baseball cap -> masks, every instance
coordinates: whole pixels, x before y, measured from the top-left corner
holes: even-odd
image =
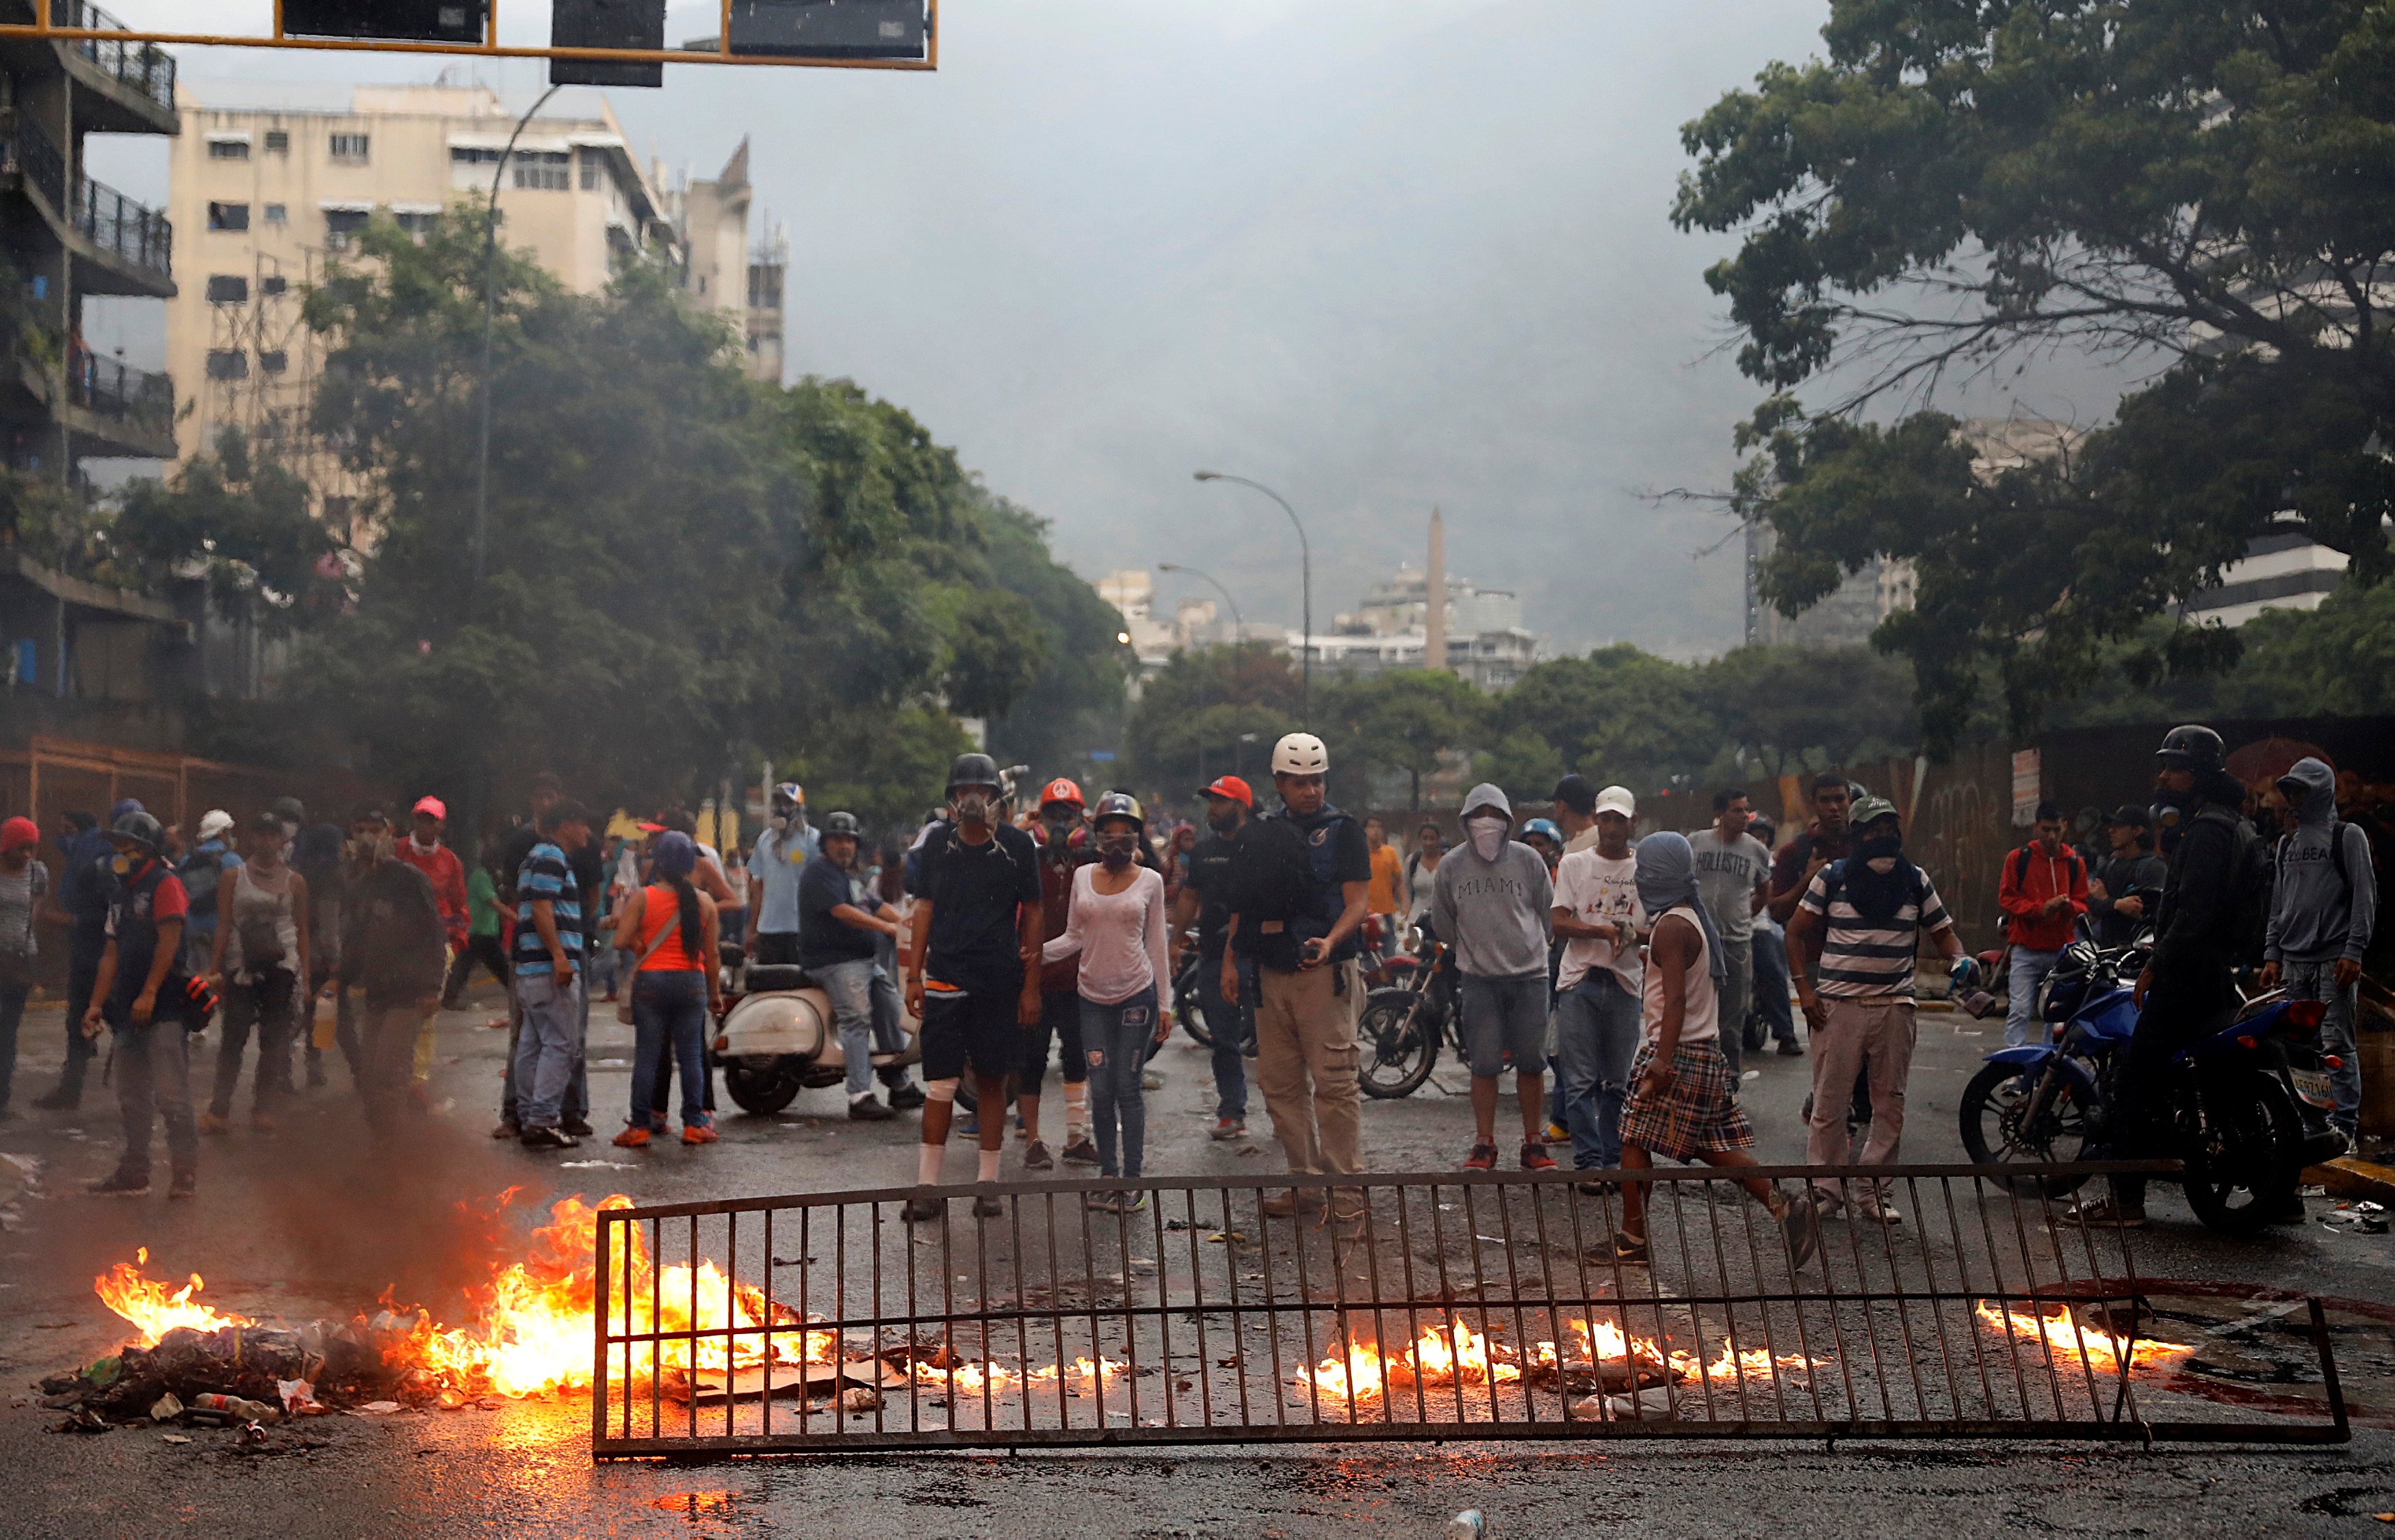
[[[215,838],[232,830],[235,823],[232,815],[225,809],[216,809],[205,812],[197,825],[197,837],[202,843]]]
[[[2147,808],[2124,804],[2114,810],[2108,822],[2112,824],[2146,828],[2151,828],[2151,816]]]
[[[0,823],[0,852],[39,844],[39,829],[33,821],[21,816],[16,816]]]
[[[427,814],[444,823],[447,817],[445,804],[436,796],[429,795],[418,799],[411,809],[412,814]]]
[[[1849,818],[1850,826],[1859,829],[1878,819],[1899,816],[1899,810],[1889,799],[1873,795],[1867,795],[1853,804]]]
[[[1625,787],[1617,784],[1605,787],[1597,794],[1594,809],[1594,813],[1613,812],[1634,820],[1637,814],[1634,796]]]
[[[1253,806],[1253,794],[1250,785],[1243,778],[1225,774],[1201,789],[1200,795],[1222,797],[1236,801],[1252,809]]]

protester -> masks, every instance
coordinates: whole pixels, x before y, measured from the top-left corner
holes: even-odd
[[[1519,839],[1540,856],[1551,876],[1559,863],[1565,841],[1560,828],[1549,819],[1534,818],[1526,822],[1521,828]]]
[[[898,939],[903,930],[897,912],[865,891],[856,865],[862,828],[853,813],[834,811],[820,829],[819,860],[808,862],[800,877],[801,956],[803,966],[829,997],[841,1044],[851,1120],[883,1121],[894,1116],[894,1107],[874,1098],[872,1053],[897,1051],[904,1043],[884,1037],[874,990],[879,942]],[[905,1085],[904,1071],[884,1071],[882,1078],[893,1090]]]
[[[209,1110],[198,1121],[203,1133],[226,1133],[245,1046],[255,1028],[258,1049],[252,1087],[252,1127],[262,1132],[273,1129],[276,1111],[294,1094],[290,1077],[294,1022],[310,972],[311,909],[304,880],[287,864],[285,823],[271,811],[258,816],[244,832],[244,863],[232,869],[218,888],[218,926],[208,963],[207,982],[222,1001],[222,1026]]]
[[[1872,1108],[1869,1138],[1857,1165],[1892,1164],[1903,1128],[1906,1091],[1916,1040],[1914,976],[1922,931],[1927,930],[1957,982],[1968,982],[1976,971],[1926,873],[1903,857],[1900,820],[1892,803],[1870,796],[1852,808],[1857,835],[1851,855],[1813,870],[1786,936],[1797,990],[1815,1044],[1807,1163],[1817,1166],[1841,1166],[1848,1162],[1847,1113],[1857,1075],[1867,1078]],[[1865,1179],[1857,1187],[1856,1217],[1886,1224],[1901,1222],[1884,1180]],[[1836,1180],[1817,1178],[1814,1201],[1829,1208],[1843,1203]]]
[[[1003,821],[1000,782],[996,763],[984,753],[959,755],[951,768],[948,788],[952,816],[931,826],[921,842],[920,897],[911,916],[906,1005],[922,1021],[920,1039],[927,1096],[919,1156],[919,1191],[901,1210],[907,1222],[924,1222],[945,1214],[945,1198],[935,1194],[957,1089],[969,1062],[976,1076],[980,1118],[977,1181],[995,1181],[1003,1142],[1005,1077],[1022,1060],[1024,1033],[1040,1020],[1040,978],[1030,967],[1039,957],[1041,922],[1039,852],[1029,835]],[[974,1199],[975,1217],[998,1218],[1004,1205],[986,1192]]]
[[[1553,932],[1566,941],[1557,978],[1556,1041],[1559,1071],[1565,1082],[1564,1112],[1577,1170],[1609,1170],[1621,1165],[1620,1117],[1639,1038],[1644,977],[1636,939],[1647,919],[1640,906],[1630,835],[1635,817],[1635,797],[1618,784],[1590,797],[1595,841],[1566,855],[1557,870],[1551,918]]]
[[[2144,808],[2125,805],[2115,810],[2106,829],[2111,853],[2091,866],[2088,883],[2088,911],[2096,942],[2108,950],[2131,945],[2150,916],[2150,906],[2158,899],[2166,879],[2167,863],[2153,850],[2151,814]]]
[[[227,868],[241,865],[241,857],[231,849],[229,837],[235,823],[231,813],[217,809],[205,813],[196,828],[196,841],[188,854],[175,863],[175,872],[193,907],[184,939],[186,972],[206,973],[213,952],[218,920],[218,885]]]
[[[411,1111],[420,1117],[426,1111],[422,1099],[408,1095],[421,1021],[439,1000],[447,932],[431,881],[419,863],[402,858],[388,818],[379,808],[368,807],[352,818],[352,849],[356,870],[344,897],[337,977],[327,991],[359,991],[355,1077],[369,1125],[380,1136],[392,1136]]]
[[[745,946],[749,895],[753,881],[746,860],[722,862],[719,858],[718,866],[730,892],[730,902],[718,906],[719,928],[723,943]]]
[[[1712,1041],[1729,1029],[1718,1007],[1727,974],[1710,916],[1700,901],[1692,850],[1684,836],[1663,831],[1640,840],[1633,861],[1640,907],[1653,918],[1643,981],[1638,1048],[1630,1069],[1631,1087],[1621,1112],[1622,1165],[1630,1172],[1650,1169],[1655,1156],[1736,1169],[1753,1166],[1752,1127],[1735,1101],[1728,1063]],[[1783,1194],[1775,1182],[1753,1177],[1740,1183],[1781,1226],[1793,1266],[1804,1266],[1819,1244],[1818,1212],[1811,1203]],[[1624,1223],[1601,1258],[1636,1266],[1649,1263],[1646,1182],[1622,1183]]]
[[[447,807],[439,797],[428,795],[419,798],[411,809],[409,837],[397,843],[398,857],[422,872],[431,885],[442,918],[449,955],[463,955],[470,930],[470,908],[463,865],[457,855],[443,842]],[[429,1084],[435,1047],[436,1000],[425,1011],[419,1024],[412,1067],[411,1084],[419,1098]]]
[[[1098,1165],[1101,1152],[1090,1136],[1088,1070],[1078,982],[1078,956],[1063,954],[1039,963],[1040,1014],[1038,1022],[1025,1033],[1015,1103],[1024,1128],[1025,1170],[1051,1169],[1055,1160],[1041,1137],[1040,1107],[1052,1041],[1058,1046],[1066,1107],[1063,1159],[1073,1164]],[[1029,833],[1037,847],[1043,943],[1066,933],[1076,871],[1094,859],[1083,823],[1084,803],[1081,789],[1071,779],[1059,777],[1041,790],[1037,820]],[[1002,1115],[1000,1109],[991,1108],[990,1116]]]
[[[1163,884],[1160,874],[1136,863],[1145,820],[1137,799],[1119,792],[1100,796],[1092,823],[1099,860],[1074,872],[1066,929],[1043,943],[1042,961],[1078,957],[1076,982],[1092,1088],[1101,1178],[1140,1178],[1143,1169],[1145,1109],[1142,1073],[1151,1044],[1161,1043],[1170,1027],[1161,1007],[1170,977]],[[1117,1193],[1092,1193],[1089,1207],[1121,1213],[1142,1212],[1149,1205],[1146,1191],[1126,1189]]]
[[[1199,837],[1194,825],[1184,822],[1172,825],[1162,849],[1162,875],[1165,885],[1168,907],[1174,900],[1186,878],[1189,858]]]
[[[1852,785],[1843,774],[1825,772],[1814,778],[1812,795],[1815,821],[1775,852],[1766,908],[1776,921],[1786,927],[1815,876],[1832,862],[1846,856],[1852,848],[1848,819],[1853,795]]]
[[[819,851],[819,838],[808,825],[802,788],[795,782],[777,784],[771,794],[769,824],[755,840],[748,862],[756,904],[745,944],[749,958],[768,965],[798,962],[801,927],[797,883],[804,863]]]
[[[1753,919],[1768,899],[1771,853],[1747,831],[1752,815],[1746,792],[1727,787],[1714,793],[1714,824],[1687,836],[1695,859],[1700,895],[1720,941],[1726,981],[1721,1002],[1724,1028],[1720,1035],[1721,1048],[1735,1078],[1742,1073],[1743,1033],[1752,1005],[1753,985]],[[1782,1044],[1783,1052],[1793,1040],[1793,1025]]]
[[[503,843],[496,871],[502,908],[521,914],[522,897],[515,886],[535,846],[543,841],[546,815],[563,800],[562,783],[546,770],[535,776],[529,799],[533,816],[513,829]],[[571,1072],[560,1105],[559,1128],[576,1138],[589,1137],[587,1053],[589,996],[584,967],[576,962]],[[592,895],[589,903],[577,903],[583,959],[595,950],[600,892],[606,876],[599,844],[588,837],[567,856],[578,895]],[[492,1130],[494,1138],[519,1138],[522,1131],[515,1115],[519,1091],[514,1070],[521,1058],[522,1003],[520,994],[510,998],[510,1038],[500,1123]]]
[[[33,856],[40,840],[38,826],[29,819],[12,816],[0,823],[0,1121],[7,1118],[20,1019],[37,971],[38,947],[34,918],[50,892],[48,869]]]
[[[2000,874],[1999,901],[2008,944],[2008,1002],[2005,1031],[2007,1047],[2044,1042],[2043,1021],[2038,1009],[2038,992],[2076,934],[2076,920],[2087,908],[2087,872],[2077,852],[2063,842],[2064,812],[2058,804],[2044,800],[2034,809],[2033,838],[2006,856]]]
[[[1753,915],[1752,946],[1753,1007],[1762,1014],[1782,1057],[1802,1057],[1806,1051],[1795,1032],[1784,931],[1769,912],[1767,896],[1765,906]],[[1767,852],[1776,839],[1776,826],[1765,816],[1757,813],[1750,820],[1749,832]]]
[[[514,1088],[523,1145],[536,1150],[576,1147],[580,1139],[561,1125],[580,1055],[580,967],[585,947],[580,886],[570,859],[589,845],[590,818],[579,806],[561,799],[549,805],[539,821],[538,836],[516,875],[518,904],[514,970],[522,1020],[514,1063]]]
[[[708,1078],[703,1065],[708,1012],[722,1008],[718,969],[713,966],[719,934],[714,902],[691,881],[699,859],[695,842],[676,830],[658,837],[652,862],[652,882],[629,896],[619,908],[613,943],[636,958],[629,987],[636,1036],[628,1124],[612,1142],[626,1149],[645,1146],[651,1139],[661,1063],[670,1060],[681,1074],[681,1143],[694,1146],[718,1141],[702,1093]]]
[[[502,939],[503,915],[496,899],[497,884],[488,865],[476,863],[466,878],[469,920],[465,949],[456,954],[446,977],[442,1003],[444,1008],[457,1008],[475,964],[479,962],[504,991],[512,982]]]
[[[1239,839],[1252,809],[1252,790],[1241,777],[1223,776],[1202,789],[1210,835],[1191,849],[1183,887],[1173,904],[1170,930],[1172,944],[1171,977],[1179,978],[1181,939],[1194,919],[1197,928],[1198,1003],[1213,1038],[1211,1054],[1217,1098],[1212,1139],[1225,1141],[1246,1137],[1247,1081],[1244,1060],[1254,1056],[1256,983],[1251,964],[1235,963],[1242,970],[1240,993],[1236,1001],[1224,995],[1221,984],[1231,902],[1230,874]]]
[[[169,1199],[188,1199],[195,1194],[198,1143],[189,1083],[187,1013],[192,1007],[179,966],[182,928],[188,917],[188,898],[161,858],[159,823],[137,805],[115,819],[109,835],[116,880],[104,925],[103,946],[81,1031],[94,1040],[104,1028],[114,1033],[112,1061],[124,1132],[124,1148],[114,1172],[88,1185],[94,1194],[132,1197],[146,1195],[151,1184],[152,1125],[165,1123],[170,1165]]]
[[[1526,1171],[1555,1168],[1543,1144],[1543,1061],[1550,1002],[1548,946],[1554,889],[1544,858],[1527,844],[1509,839],[1513,809],[1502,789],[1484,782],[1465,796],[1462,818],[1465,840],[1456,854],[1442,863],[1434,880],[1432,922],[1440,938],[1452,946],[1461,979],[1462,1022],[1471,1074],[1476,1139],[1463,1165],[1469,1169],[1492,1169],[1498,1160],[1495,1122],[1502,1068],[1510,1060],[1524,1128],[1518,1161]]]
[[[1390,843],[1383,821],[1375,815],[1364,820],[1364,833],[1372,868],[1368,891],[1368,913],[1379,919],[1384,944],[1393,947],[1396,944],[1398,917],[1406,909],[1404,889],[1406,883],[1405,861]]]
[[[2362,1087],[2356,1031],[2361,961],[2375,933],[2376,889],[2369,841],[2362,827],[2338,819],[2335,771],[2317,757],[2301,758],[2275,783],[2295,816],[2295,827],[2278,840],[2273,855],[2274,883],[2259,986],[2266,991],[2283,984],[2287,999],[2322,1001],[2326,1007],[2319,1036],[2335,1091],[2331,1121],[2352,1141],[2358,1139]]]
[[[1443,833],[1436,823],[1426,820],[1417,827],[1415,850],[1406,861],[1404,871],[1406,905],[1405,923],[1409,926],[1419,925],[1429,911],[1436,870],[1441,862],[1444,850]]]
[[[323,1067],[324,1046],[338,1046],[356,1084],[361,1063],[355,1020],[348,1003],[349,992],[335,981],[341,957],[348,878],[343,861],[345,832],[330,821],[302,825],[291,844],[290,863],[295,873],[305,882],[311,906],[309,1008],[294,1028],[303,1046],[307,1086],[319,1089],[328,1082]],[[314,1001],[328,991],[335,1000],[334,1023],[329,1044],[319,1044],[314,1019]]]
[[[69,932],[65,1023],[66,1049],[60,1085],[35,1100],[33,1105],[47,1110],[72,1111],[78,1108],[93,1050],[93,1036],[81,1029],[95,994],[100,958],[105,951],[107,921],[118,882],[112,842],[89,811],[71,811],[65,815],[66,827],[58,837],[60,862],[46,921]],[[139,811],[139,804],[127,802],[118,806]]]
[[[1595,785],[1579,773],[1567,774],[1557,782],[1551,797],[1552,815],[1563,836],[1563,852],[1567,855],[1593,847],[1599,837],[1594,818],[1597,792]]]
[[[1270,764],[1282,811],[1255,821],[1238,846],[1232,869],[1233,910],[1226,930],[1231,948],[1256,967],[1258,1079],[1291,1175],[1350,1175],[1363,1170],[1358,1137],[1360,1106],[1356,1026],[1362,1000],[1357,936],[1366,910],[1371,863],[1359,824],[1326,800],[1327,749],[1312,733],[1291,732],[1277,742]],[[1266,1217],[1292,1217],[1319,1205],[1318,1192],[1291,1190],[1261,1202]],[[1362,1218],[1361,1190],[1341,1188],[1333,1217],[1345,1225]],[[1236,1003],[1242,987],[1230,954],[1219,974],[1224,997]]]

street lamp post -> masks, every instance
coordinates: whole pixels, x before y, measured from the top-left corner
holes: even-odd
[[[1201,482],[1219,480],[1230,481],[1261,492],[1281,507],[1295,527],[1301,542],[1302,575],[1302,627],[1301,663],[1302,666],[1301,725],[1310,725],[1310,679],[1312,643],[1310,563],[1310,547],[1302,521],[1286,499],[1267,486],[1246,478],[1201,468],[1194,473],[1194,479]]]
[[[501,180],[509,165],[517,140],[531,120],[560,87],[552,84],[517,122],[496,165],[486,207],[484,267],[484,324],[479,386],[479,433],[474,524],[472,541],[472,576],[477,604],[486,563],[488,505],[488,482],[492,425],[492,380],[495,321],[496,248],[496,209]]]
[[[1159,562],[1157,569],[1161,572],[1182,573],[1198,577],[1214,586],[1222,595],[1231,612],[1234,623],[1234,647],[1238,646],[1243,638],[1244,622],[1238,606],[1226,586],[1211,575],[1198,569],[1171,562]],[[1206,746],[1202,730],[1198,734],[1199,781],[1205,781]]]

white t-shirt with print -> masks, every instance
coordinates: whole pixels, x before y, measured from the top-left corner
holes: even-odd
[[[1565,855],[1555,873],[1554,904],[1582,923],[1609,925],[1626,918],[1635,929],[1643,928],[1646,918],[1636,897],[1634,855],[1608,859],[1593,847]],[[1642,967],[1635,943],[1618,958],[1611,939],[1575,937],[1568,940],[1562,954],[1557,980],[1558,990],[1572,989],[1592,967],[1610,968],[1626,991],[1637,995],[1642,990]]]

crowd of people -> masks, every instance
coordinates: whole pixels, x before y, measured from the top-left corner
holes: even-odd
[[[997,1179],[1011,1109],[1028,1173],[1078,1164],[1114,1182],[1091,1202],[1122,1212],[1145,1207],[1146,1060],[1170,1033],[1177,978],[1212,1025],[1213,1139],[1246,1139],[1251,1077],[1290,1174],[1334,1178],[1364,1171],[1358,1080],[1364,954],[1415,928],[1455,972],[1475,1130],[1464,1167],[1495,1168],[1505,1084],[1515,1090],[1520,1169],[1552,1170],[1564,1151],[1584,1191],[1620,1191],[1624,1219],[1604,1249],[1624,1263],[1646,1257],[1641,1184],[1618,1179],[1660,1159],[1751,1166],[1755,1133],[1739,1096],[1750,1041],[1810,1063],[1806,1162],[1819,1168],[1894,1164],[1903,1137],[1922,959],[1937,958],[1953,991],[1978,976],[1930,876],[1906,854],[1899,809],[1834,772],[1813,780],[1810,820],[1784,839],[1736,787],[1715,793],[1710,827],[1640,836],[1634,793],[1567,774],[1543,808],[1520,809],[1492,783],[1465,794],[1453,847],[1425,820],[1408,849],[1326,799],[1327,749],[1296,731],[1273,747],[1270,808],[1235,775],[1200,789],[1206,823],[1159,831],[1135,797],[1056,778],[1021,804],[988,755],[958,757],[943,801],[905,844],[873,845],[845,810],[811,823],[799,785],[773,788],[766,828],[727,862],[678,807],[618,838],[548,775],[472,868],[445,843],[447,808],[428,795],[399,823],[379,805],[317,825],[287,796],[243,820],[211,809],[188,849],[138,802],[66,820],[53,876],[30,821],[0,823],[0,1108],[43,931],[62,931],[67,952],[67,1057],[43,1108],[74,1108],[104,1039],[126,1133],[123,1161],[96,1191],[147,1192],[154,1124],[164,1122],[172,1197],[193,1191],[201,1138],[229,1133],[245,1072],[252,1127],[267,1130],[337,1050],[377,1132],[398,1132],[428,1110],[434,1017],[481,967],[505,987],[509,1041],[495,1136],[561,1151],[594,1135],[586,1048],[593,992],[635,1030],[629,1104],[614,1143],[637,1150],[679,1125],[685,1146],[716,1141],[708,1036],[740,969],[796,968],[825,994],[843,1051],[849,1117],[872,1122],[922,1110],[911,1221],[940,1215],[949,1193],[945,1145],[959,1125],[976,1139],[975,1184]],[[2230,989],[2230,901],[2246,798],[2208,729],[2179,729],[2163,744],[2153,807],[2125,806],[2069,841],[2062,809],[2040,805],[2029,837],[2001,863],[2008,1045],[2043,1032],[2038,991],[2071,942],[2153,940],[2112,1153],[2151,1147],[2145,1087]],[[2354,991],[2376,912],[2369,842],[2337,818],[2330,767],[2308,757],[2283,775],[2262,986],[2324,1002],[2338,1125],[2351,1137],[2359,1105]],[[1902,1224],[1884,1183],[1819,1178],[1795,1191],[1748,1179],[1801,1257],[1827,1216]],[[1332,1181],[1270,1196],[1267,1214],[1356,1219],[1360,1194]],[[220,1024],[205,1107],[194,1107],[190,1060],[207,1023]],[[2143,1192],[2126,1181],[2092,1213],[2140,1223]],[[1052,1058],[1065,1096],[1054,1149],[1041,1106]],[[920,1021],[917,1054],[905,1053],[904,1014]]]

